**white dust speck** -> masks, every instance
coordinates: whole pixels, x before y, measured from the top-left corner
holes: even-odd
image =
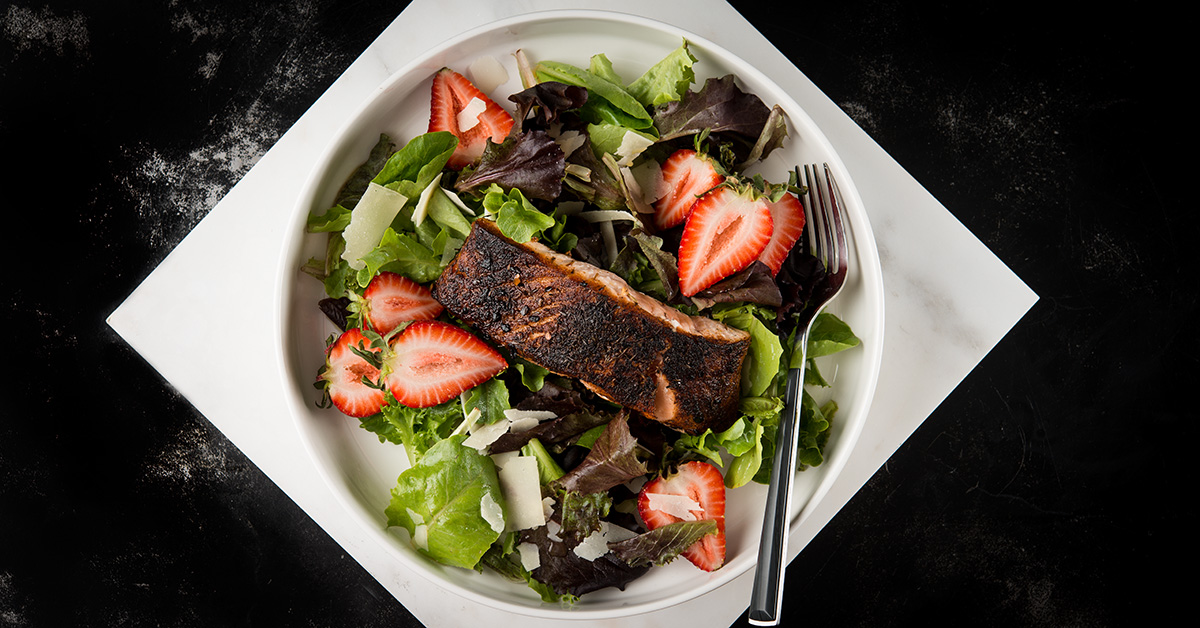
[[[215,77],[220,66],[221,54],[210,52],[205,55],[205,63],[198,69],[198,73],[206,79],[211,79]]]
[[[78,13],[63,16],[57,15],[48,7],[42,7],[39,12],[26,7],[9,6],[3,17],[3,23],[0,27],[0,33],[6,41],[10,42],[18,53],[48,50],[59,56],[66,55],[70,47],[74,52],[86,55],[89,42],[89,33],[84,16]]]
[[[22,608],[18,605],[13,584],[13,575],[8,572],[0,572],[0,624],[14,627],[27,625],[27,621]]]
[[[150,478],[186,485],[195,481],[222,482],[237,474],[239,464],[234,456],[227,455],[229,445],[216,430],[206,430],[196,424],[183,431],[161,451],[148,460],[146,472]]]

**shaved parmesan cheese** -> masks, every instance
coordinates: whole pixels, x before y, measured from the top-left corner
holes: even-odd
[[[547,530],[547,535],[550,540],[557,542],[561,542],[563,540],[559,534],[561,530],[561,525],[552,520],[548,520],[546,524]]]
[[[383,186],[371,182],[351,213],[351,220],[343,232],[345,247],[342,256],[354,270],[360,270],[366,266],[361,258],[372,251],[379,243],[384,233],[400,210],[408,200],[406,196]]]
[[[551,411],[539,410],[529,410],[507,409],[503,411],[505,417],[511,421],[529,418],[539,421],[557,418],[557,414]]]
[[[502,492],[508,505],[508,530],[520,530],[539,527],[547,523],[543,512],[540,480],[536,458],[522,456],[509,461],[498,474]]]
[[[479,124],[479,115],[483,113],[487,107],[486,103],[477,97],[473,97],[462,110],[457,114],[457,124],[460,131],[463,132],[470,130]]]
[[[495,57],[488,55],[478,57],[468,67],[468,72],[471,77],[471,81],[482,93],[489,94],[499,86],[507,82],[509,78],[508,72],[504,67]]]
[[[519,545],[516,548],[520,555],[520,560],[522,565],[527,571],[531,571],[540,567],[540,556],[538,548],[535,544],[527,542]]]
[[[556,502],[554,498],[549,496],[542,499],[542,503],[543,513],[546,519],[548,520],[552,517],[553,513],[553,507]]]
[[[481,451],[493,443],[509,430],[509,421],[497,421],[495,423],[479,426],[471,432],[469,436],[463,441],[463,445],[474,448]]]
[[[495,532],[500,533],[504,532],[505,528],[505,521],[504,512],[500,505],[494,500],[489,492],[484,492],[480,504],[480,512],[481,516]]]
[[[594,532],[584,539],[574,550],[576,555],[591,562],[609,552],[608,543],[621,541],[634,537],[635,533],[624,528],[602,521],[600,530]]]
[[[629,167],[620,167],[620,172],[623,186],[631,203],[632,203],[636,212],[646,214],[653,213],[654,209],[645,200],[639,183]]]
[[[621,143],[615,152],[620,158],[617,163],[621,166],[627,166],[632,164],[633,160],[647,148],[653,144],[654,140],[632,130],[627,130],[623,136]]]
[[[644,199],[647,203],[653,203],[660,199],[667,191],[661,168],[658,162],[652,159],[648,159],[630,169],[636,181]]]
[[[509,451],[507,452],[503,452],[492,454],[490,455],[498,471],[519,455],[519,451]]]
[[[510,432],[515,434],[527,431],[535,427],[540,423],[536,418],[521,418],[510,421]]]
[[[601,222],[624,221],[634,221],[634,216],[628,212],[617,210],[595,210],[578,213],[578,217],[593,223]]]
[[[420,549],[428,550],[428,527],[424,524],[418,524],[415,527],[412,537],[412,543]]]
[[[428,205],[433,194],[439,187],[440,180],[443,174],[439,172],[426,188],[420,194],[412,216],[412,222],[416,225],[420,225],[424,220],[427,214]]]
[[[606,522],[602,522],[606,542],[621,542],[639,535],[635,532],[620,526]]]
[[[601,531],[595,531],[580,542],[574,549],[574,553],[585,560],[592,561],[604,555],[608,550],[607,544]]]
[[[423,516],[419,513],[411,509],[406,507],[406,513],[414,523],[418,525],[424,523]]]
[[[587,136],[575,130],[569,130],[562,133],[555,138],[564,154],[564,157],[569,157],[574,151],[583,146],[587,139]]]
[[[685,521],[693,521],[698,519],[691,511],[699,511],[703,512],[703,508],[694,500],[685,496],[647,492],[648,508],[664,513]]]
[[[464,414],[464,420],[455,429],[451,434],[452,436],[464,433],[473,433],[477,427],[478,420],[481,415],[481,410],[476,406]],[[465,395],[468,393],[463,393],[462,398],[465,406]]]
[[[443,189],[443,191],[450,200],[454,203],[464,212],[471,216],[475,216],[476,212],[466,205],[456,193],[451,190]]]

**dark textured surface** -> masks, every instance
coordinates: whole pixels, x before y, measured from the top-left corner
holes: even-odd
[[[1055,10],[1043,4],[951,3],[918,6],[884,0],[777,8],[774,3],[736,3],[754,24],[1042,297],[1031,311],[812,543],[789,569],[789,617],[808,626],[1156,626],[1188,607],[1197,522],[1192,461],[1197,433],[1193,378],[1197,373],[1197,214],[1182,194],[1192,181],[1194,40],[1178,11],[1151,5]],[[108,315],[401,10],[403,3],[374,1],[176,2],[8,2],[0,5],[0,139],[10,232],[4,285],[10,394],[0,427],[0,626],[415,626],[412,617],[103,323]]]

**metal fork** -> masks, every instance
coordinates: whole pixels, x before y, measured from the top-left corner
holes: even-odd
[[[804,167],[804,182],[808,191],[803,198],[812,254],[824,263],[827,275],[814,292],[797,325],[804,330],[796,343],[802,355],[798,366],[789,370],[783,412],[778,430],[777,445],[769,484],[763,527],[748,619],[750,624],[758,626],[776,626],[780,620],[791,507],[793,492],[792,487],[796,466],[798,432],[808,337],[817,314],[842,290],[847,273],[846,220],[840,192],[826,163],[823,180],[814,164]]]

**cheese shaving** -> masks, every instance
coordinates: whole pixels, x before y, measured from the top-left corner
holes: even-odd
[[[540,556],[538,548],[535,544],[527,542],[519,545],[516,548],[520,556],[520,561],[522,565],[527,571],[531,571],[540,567]]]
[[[591,211],[581,212],[576,215],[580,218],[593,223],[619,221],[634,221],[634,216],[628,212],[617,210],[595,210]]]
[[[479,115],[483,113],[487,108],[486,103],[477,97],[473,97],[462,110],[457,114],[457,124],[460,132],[464,132],[473,128],[479,124]]]
[[[503,412],[505,417],[511,421],[522,419],[531,418],[539,421],[557,418],[557,414],[551,411],[539,410],[530,410],[508,409]]]
[[[495,532],[500,533],[504,532],[505,526],[505,521],[504,512],[500,505],[495,501],[490,492],[484,492],[480,504],[480,515],[489,525]]]
[[[569,130],[558,135],[555,139],[563,152],[565,157],[569,157],[574,151],[583,146],[588,137],[575,130]]]
[[[418,524],[415,527],[412,537],[412,543],[420,549],[428,551],[428,527],[424,524]]]
[[[629,129],[623,136],[621,143],[615,152],[620,158],[617,163],[621,166],[627,166],[632,164],[634,159],[639,155],[647,148],[652,145],[655,141]]]
[[[509,517],[507,523],[507,530],[520,530],[539,527],[546,524],[543,508],[540,480],[536,458],[522,456],[509,461],[498,473],[501,489],[507,503]]]
[[[482,93],[489,94],[501,85],[507,82],[509,78],[508,72],[504,67],[495,57],[488,55],[483,55],[474,60],[468,67],[468,72],[471,77],[471,81]]]
[[[474,448],[481,451],[493,443],[509,430],[510,423],[507,421],[498,421],[495,423],[479,426],[463,441],[463,445]]]
[[[703,512],[703,508],[694,500],[686,496],[656,493],[647,493],[649,508],[672,516],[685,521],[693,521],[698,520],[693,511]]]
[[[443,173],[439,172],[425,189],[420,194],[412,215],[412,222],[416,225],[420,225],[424,220],[427,215],[428,208],[432,195],[438,188]]]

